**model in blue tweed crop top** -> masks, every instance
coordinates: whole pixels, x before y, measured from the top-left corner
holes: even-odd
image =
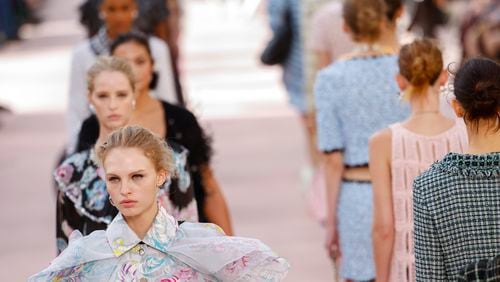
[[[343,150],[344,165],[349,166],[368,165],[368,142],[371,135],[390,124],[406,119],[410,112],[409,106],[399,99],[399,90],[394,77],[398,73],[397,56],[393,55],[382,55],[374,57],[361,57],[343,60],[339,60],[320,72],[317,78],[315,89],[317,113],[318,135],[319,149],[325,152]]]

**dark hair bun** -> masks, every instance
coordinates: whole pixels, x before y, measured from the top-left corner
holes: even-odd
[[[483,58],[475,58],[467,61],[456,73],[454,85],[454,93],[458,101],[462,106],[466,113],[466,119],[470,121],[478,121],[482,119],[500,118],[500,65],[491,60]]]

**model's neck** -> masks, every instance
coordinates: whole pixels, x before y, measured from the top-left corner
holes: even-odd
[[[421,92],[412,93],[410,100],[412,116],[418,115],[422,113],[440,113],[440,103],[439,90],[439,86],[430,86]]]
[[[394,50],[395,53],[399,52],[400,46],[396,31],[396,24],[394,23],[388,23],[386,26],[386,30],[383,31],[379,40],[378,41],[379,45],[384,47],[385,48]]]
[[[124,217],[128,225],[131,229],[137,235],[139,239],[143,240],[147,233],[151,227],[158,212],[158,204],[154,203],[151,208],[140,214],[136,216],[130,217]]]
[[[111,42],[115,40],[118,37],[118,33],[109,29],[106,29],[106,33],[108,38],[110,41]]]
[[[151,97],[149,89],[145,89],[145,90],[140,91],[136,99],[136,105],[135,112],[141,112],[145,109],[148,109],[151,104],[156,102],[156,100],[152,97]]]
[[[484,154],[494,152],[500,152],[500,132],[495,132],[492,128],[487,125],[480,125],[476,128],[472,128],[468,125],[467,129],[469,141],[469,148],[467,152],[470,154]]]

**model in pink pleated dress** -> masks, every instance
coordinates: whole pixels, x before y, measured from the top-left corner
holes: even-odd
[[[447,82],[447,72],[443,70],[442,56],[440,50],[429,40],[418,40],[401,48],[398,61],[400,73],[397,77],[398,84],[405,93],[412,110],[410,117],[376,133],[370,140],[370,171],[373,188],[373,204],[374,212],[372,237],[377,281],[406,282],[415,281],[415,261],[413,237],[413,180],[449,152],[463,153],[467,148],[467,133],[463,121],[450,119],[440,112],[440,87]]]

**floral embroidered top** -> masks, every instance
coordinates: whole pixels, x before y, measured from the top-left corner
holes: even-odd
[[[56,225],[57,248],[59,253],[67,247],[68,237],[75,230],[79,230],[83,235],[87,235],[96,230],[104,230],[119,211],[109,202],[109,196],[106,189],[103,170],[99,168],[94,158],[94,150],[90,149],[69,156],[56,170],[54,175],[59,191],[57,199]],[[161,205],[176,219],[180,221],[198,221],[197,206],[194,197],[193,186],[187,164],[188,151],[183,147],[169,140],[168,145],[172,148],[175,166],[175,175],[159,190],[158,199]]]
[[[84,238],[78,230],[72,234],[68,248],[44,270],[28,279],[28,281],[160,281],[166,282],[187,281],[282,281],[287,274],[289,266],[286,260],[277,256],[265,245],[258,240],[245,238],[225,236],[218,226],[206,223],[183,223],[179,226],[176,220],[161,207],[151,227],[142,241],[137,236],[128,226],[121,213],[114,219],[106,231],[96,231]]]

